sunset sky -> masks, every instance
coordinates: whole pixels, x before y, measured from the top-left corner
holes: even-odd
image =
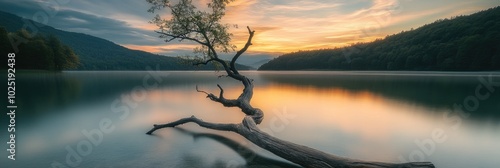
[[[304,50],[339,47],[358,42],[366,42],[392,34],[418,27],[442,18],[447,18],[458,15],[466,15],[500,5],[500,0],[357,0],[310,0],[306,1],[292,0],[264,0],[246,1],[241,0],[231,3],[223,22],[240,26],[230,30],[234,34],[233,43],[241,47],[248,35],[245,27],[249,26],[256,31],[253,45],[248,51],[249,55],[256,55],[276,56],[283,53]],[[89,0],[85,1],[71,0],[64,4],[54,5],[55,0],[20,0],[16,1],[0,0],[0,10],[10,12],[32,20],[36,11],[43,11],[46,5],[55,12],[55,16],[49,18],[48,25],[62,30],[85,33],[106,39],[129,48],[173,56],[191,53],[193,44],[175,42],[165,43],[152,31],[157,28],[148,22],[155,15],[147,12],[149,5],[145,0],[126,1],[118,0]],[[207,0],[195,1],[194,2],[204,4]]]

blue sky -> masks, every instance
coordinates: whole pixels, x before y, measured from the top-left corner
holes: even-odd
[[[421,26],[439,19],[460,15],[466,15],[500,5],[500,0],[371,0],[311,0],[307,1],[291,0],[264,0],[246,1],[238,0],[230,4],[224,22],[232,24],[238,24],[240,28],[230,30],[234,35],[233,42],[238,46],[242,46],[247,37],[245,26],[249,26],[257,31],[252,47],[248,51],[249,55],[260,56],[268,55],[275,56],[283,53],[304,50],[339,47],[358,42],[367,42],[409,29]],[[194,44],[174,42],[168,44],[156,37],[154,25],[147,23],[155,15],[147,12],[149,5],[145,0],[18,0],[0,0],[0,10],[16,14],[23,17],[33,19],[37,12],[50,11],[52,15],[48,18],[47,24],[56,28],[68,31],[84,33],[103,38],[132,49],[136,49],[173,56],[186,54],[191,52]],[[204,5],[208,0],[193,1]],[[166,15],[168,11],[163,11]]]

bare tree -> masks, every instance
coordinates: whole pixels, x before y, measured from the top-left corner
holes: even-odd
[[[221,23],[221,18],[225,15],[225,11],[227,4],[235,0],[213,0],[207,4],[207,8],[199,9],[194,5],[191,0],[180,0],[176,3],[173,3],[168,0],[147,0],[152,6],[148,11],[153,13],[162,9],[170,10],[171,14],[168,19],[164,19],[158,15],[150,22],[158,25],[160,37],[165,39],[166,43],[175,40],[187,40],[200,44],[194,51],[199,55],[195,60],[194,65],[205,65],[209,63],[214,63],[220,65],[227,76],[241,82],[244,87],[243,91],[237,99],[228,99],[224,97],[224,89],[219,85],[217,85],[220,90],[219,96],[200,90],[196,87],[196,91],[206,94],[210,100],[220,103],[226,107],[238,107],[246,115],[241,123],[214,123],[206,122],[193,116],[165,124],[156,125],[146,134],[151,134],[155,131],[162,128],[173,127],[191,122],[205,128],[223,131],[231,131],[239,134],[258,146],[275,154],[285,159],[304,167],[316,167],[320,168],[331,167],[434,167],[432,163],[426,162],[417,162],[397,164],[393,163],[367,162],[331,155],[315,149],[300,145],[276,138],[264,132],[257,127],[263,120],[264,114],[261,109],[253,107],[250,103],[253,93],[253,81],[245,76],[239,73],[235,66],[237,60],[251,45],[255,32],[248,27],[247,28],[249,35],[246,43],[232,58],[229,63],[219,58],[218,52],[222,52],[227,53],[235,50],[236,47],[230,43],[232,34],[228,32],[230,25]]]

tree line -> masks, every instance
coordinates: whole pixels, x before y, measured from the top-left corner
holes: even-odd
[[[387,36],[383,39],[379,39],[369,43],[359,43],[343,48],[325,49],[306,51],[301,51],[285,54],[261,66],[258,70],[415,70],[464,71],[500,70],[500,7],[496,7],[467,16],[459,16],[448,19],[441,19],[413,30],[405,31],[392,35]]]
[[[17,69],[44,70],[58,71],[76,69],[79,65],[79,57],[75,54],[71,48],[61,43],[61,41],[56,37],[51,35],[47,36],[38,35],[33,37],[30,36],[29,32],[23,29],[13,32],[8,32],[4,27],[0,27],[0,53],[5,54],[15,52],[16,56],[15,67]],[[17,51],[16,53],[10,41],[23,40],[17,47]],[[2,69],[7,69],[7,57],[3,56],[4,63],[1,65]]]
[[[185,59],[182,58],[160,55],[138,50],[132,50],[104,39],[97,37],[81,33],[71,32],[60,30],[47,25],[39,26],[37,31],[39,35],[47,37],[50,36],[54,36],[58,38],[62,44],[69,46],[79,58],[79,63],[76,70],[146,70],[146,67],[158,67],[159,70],[213,70],[217,67],[211,64],[205,66],[192,66],[192,64],[187,64]],[[7,31],[14,32],[22,29],[25,23],[26,22],[39,25],[40,24],[28,19],[24,20],[19,16],[0,11],[0,26],[6,27]],[[248,67],[240,64],[236,64],[237,67],[241,69],[251,69]],[[2,68],[6,65],[1,64],[0,68]],[[7,42],[4,46],[10,46]]]

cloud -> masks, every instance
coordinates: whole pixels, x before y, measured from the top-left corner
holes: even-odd
[[[254,43],[253,50],[262,51],[289,52],[298,50],[302,50],[322,48],[330,48],[347,45],[354,37],[358,37],[360,27],[365,27],[369,15],[380,14],[375,12],[387,8],[394,4],[394,1],[375,1],[371,3],[356,1],[352,4],[369,7],[365,9],[353,8],[348,1],[317,1],[261,1],[258,3],[247,4],[244,8],[240,7],[235,11],[230,8],[229,9],[227,22],[249,25],[259,25],[255,28],[258,33],[260,27],[270,27],[274,29],[266,29],[254,37]],[[240,45],[244,45],[244,38],[245,34],[238,30],[234,34],[238,36],[236,43]],[[348,6],[354,10],[351,11],[341,10],[344,6]],[[342,35],[345,37],[339,40],[330,37]],[[355,39],[367,41],[374,38],[368,38],[366,39]],[[240,9],[248,9],[244,12]],[[353,31],[354,28],[359,31]]]
[[[22,0],[17,3],[12,3],[5,1],[1,1],[2,6],[1,10],[8,11],[26,18],[32,19],[35,14],[40,11],[44,12],[44,6],[48,7],[54,15],[48,18],[47,24],[56,28],[68,31],[83,33],[110,40],[116,43],[123,44],[150,45],[160,43],[162,42],[148,25],[148,20],[132,13],[120,14],[123,12],[128,12],[127,8],[119,8],[120,10],[114,7],[109,7],[113,4],[104,4],[99,1],[95,1],[95,3],[89,3],[89,1],[71,1],[67,4],[53,5],[55,4],[48,4],[47,1],[24,1]],[[105,9],[106,13],[94,12],[93,11],[99,9]],[[132,15],[130,19],[123,17],[114,17],[111,15],[127,16]],[[133,7],[133,3],[128,2]]]
[[[192,55],[193,48],[194,48],[199,45],[193,44],[173,44],[165,45],[167,44],[153,45],[138,45],[129,44],[125,45],[122,45],[128,48],[136,50],[140,50],[152,53],[161,54],[171,56],[175,56]]]
[[[300,50],[306,50],[344,46],[358,42],[367,42],[408,29],[418,27],[438,19],[475,12],[500,5],[500,1],[486,0],[469,1],[465,0],[443,0],[439,1],[431,0],[330,0],[256,0],[252,1],[238,0],[228,5],[223,23],[238,24],[240,28],[229,30],[234,34],[233,43],[242,48],[248,37],[248,33],[245,27],[249,26],[256,31],[252,46],[248,51],[249,55],[267,54],[273,55]],[[47,7],[57,12],[55,16],[50,18],[48,24],[59,29],[83,33],[103,38],[125,46],[129,48],[170,55],[184,55],[192,52],[193,44],[174,41],[170,43],[166,43],[153,32],[157,27],[147,22],[155,15],[147,12],[149,5],[145,0],[105,0],[89,0],[83,1],[71,0],[66,4],[54,5],[52,0],[20,0],[16,1],[0,0],[0,9],[9,12],[31,19],[35,13]],[[194,1],[201,5],[207,4],[208,0]],[[161,16],[166,15],[167,11],[162,11]]]
[[[252,50],[286,52],[323,48],[331,48],[348,45],[359,42],[367,42],[409,29],[418,27],[441,18],[445,18],[455,15],[466,14],[493,6],[500,5],[500,3],[486,0],[475,1],[455,0],[447,0],[438,2],[427,0],[418,1],[404,0],[374,0],[370,1],[362,0],[348,0],[326,1],[322,0],[302,1],[295,0],[281,1],[262,0],[258,2],[245,4],[236,10],[229,8],[228,16],[225,21],[236,24],[262,27],[273,27],[255,36]],[[245,32],[240,30],[234,30],[237,44],[243,45],[245,40]]]

